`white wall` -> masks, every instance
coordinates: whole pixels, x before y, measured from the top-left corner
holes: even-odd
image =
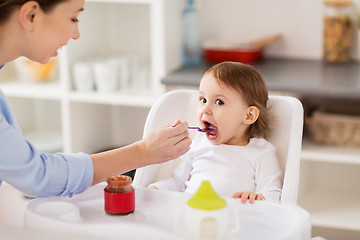
[[[322,59],[322,53],[323,15],[324,7],[323,0],[195,0],[201,17],[202,35],[203,41],[215,37],[221,37],[226,40],[233,42],[244,42],[276,33],[281,33],[284,37],[279,41],[267,48],[266,54],[272,56],[290,58],[315,59]],[[353,0],[355,7],[359,13],[360,7],[360,0]],[[354,34],[354,49],[357,49],[357,34]]]
[[[245,42],[249,40],[259,38],[276,33],[281,33],[283,38],[268,48],[266,53],[267,55],[291,58],[321,59],[322,55],[322,34],[323,4],[323,0],[196,0],[197,6],[201,17],[202,35],[203,41],[213,37],[221,37],[226,40],[234,42]]]

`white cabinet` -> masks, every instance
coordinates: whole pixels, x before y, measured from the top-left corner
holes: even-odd
[[[76,152],[81,151],[89,153],[130,143],[141,138],[144,124],[149,108],[155,100],[164,90],[160,82],[161,78],[169,71],[179,66],[180,60],[179,28],[173,26],[178,24],[181,9],[179,0],[170,2],[162,0],[87,0],[85,4],[85,11],[79,15],[80,40],[69,40],[68,45],[59,51],[58,62],[58,69],[54,81],[39,83],[19,80],[16,73],[14,63],[8,63],[0,73],[0,88],[7,97],[24,133],[31,141],[40,136],[45,136],[47,142],[54,143],[56,135],[60,141],[57,146],[42,146],[38,148],[51,149],[67,152]],[[134,75],[128,83],[128,87],[119,89],[113,92],[99,92],[95,90],[90,92],[81,92],[75,90],[72,74],[74,63],[78,61],[94,61],[102,58],[125,57],[137,63],[136,73],[144,73],[141,77],[142,82],[138,82],[140,75]],[[34,140],[35,145],[39,146],[42,142],[38,143]]]
[[[313,228],[313,232],[328,238],[329,240],[334,239],[358,239],[360,236],[360,184],[360,149],[318,145],[308,141],[304,141],[302,153],[300,185],[300,192],[298,201],[301,206],[309,211],[311,218]]]

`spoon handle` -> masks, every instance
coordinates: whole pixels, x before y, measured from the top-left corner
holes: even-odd
[[[211,132],[212,130],[213,129],[208,129],[204,130],[206,129],[202,129],[199,127],[195,127],[189,126],[188,129],[190,129],[197,130],[197,131],[206,133],[207,132]],[[171,126],[174,127],[176,126]]]
[[[202,129],[199,127],[188,127],[188,129],[194,129],[199,131],[200,132],[205,132],[203,133],[210,132],[212,131],[212,129]]]

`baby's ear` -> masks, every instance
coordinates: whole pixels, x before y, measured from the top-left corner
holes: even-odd
[[[245,124],[250,124],[248,125],[252,124],[258,119],[259,115],[259,110],[258,108],[254,106],[251,106],[247,109],[246,118],[244,121]]]

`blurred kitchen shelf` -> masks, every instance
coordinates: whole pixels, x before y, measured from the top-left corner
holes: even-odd
[[[150,108],[155,101],[157,97],[157,95],[146,92],[132,92],[118,91],[109,93],[87,92],[78,92],[74,91],[69,94],[70,101],[86,103],[104,104],[124,106],[139,107],[146,107]]]
[[[31,142],[37,149],[38,151],[52,153],[61,152],[63,147],[61,132],[49,131],[31,131],[27,130],[29,131],[23,131],[23,134],[24,138]]]
[[[358,173],[360,166],[360,149],[347,147],[333,146],[315,143],[305,136],[303,141],[301,157],[301,167],[300,188],[298,204],[310,213],[312,226],[315,228],[332,229],[336,229],[340,234],[345,236],[350,232],[356,233],[354,234],[360,237],[360,201],[360,190],[355,183],[359,180]]]
[[[6,82],[1,82],[0,87],[4,94],[10,97],[27,98],[40,99],[55,100],[59,100],[64,96],[64,91],[59,81],[53,81],[41,83],[32,82],[14,81],[10,81]]]
[[[315,190],[310,190],[299,199],[299,205],[304,208],[310,213],[312,226],[319,227],[333,228],[347,230],[351,230],[360,231],[360,203],[359,201],[360,197],[360,193],[328,190],[317,189]]]
[[[326,162],[330,163],[331,162],[335,163],[348,164],[360,164],[360,148],[354,148],[334,146],[328,146],[315,143],[308,139],[304,139],[302,147],[302,151],[301,156],[302,161],[311,161]]]

